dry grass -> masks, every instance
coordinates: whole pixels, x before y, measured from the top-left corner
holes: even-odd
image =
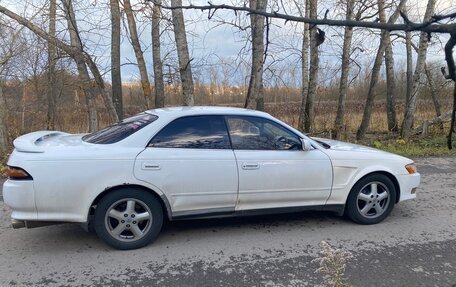
[[[8,103],[8,130],[10,140],[29,132],[45,129],[46,110],[45,101],[41,96],[33,96],[32,92],[22,93],[22,97],[18,97],[18,88],[13,85],[5,89],[5,93]],[[88,131],[87,115],[84,98],[78,93],[76,88],[68,86],[58,104],[57,121],[56,129],[71,133],[84,133]],[[282,88],[265,88],[265,107],[266,111],[294,127],[298,127],[298,121],[300,105],[300,88]],[[245,87],[227,87],[212,85],[201,85],[195,84],[195,105],[243,106]],[[320,89],[315,104],[315,124],[312,134],[320,136],[329,137],[334,123],[337,107],[337,89]],[[376,141],[386,142],[397,139],[397,135],[388,133],[387,126],[385,100],[378,95],[378,100],[374,104],[369,130],[365,144],[371,144]],[[346,105],[345,132],[342,139],[352,141],[361,121],[363,113],[365,100],[360,92],[352,91]],[[125,115],[135,114],[145,109],[145,102],[138,83],[129,83],[123,86]],[[435,114],[432,103],[428,98],[418,100],[417,109],[415,115],[415,126],[420,125],[423,120],[433,118]],[[176,106],[181,103],[180,90],[178,85],[166,85],[166,106]],[[109,126],[110,122],[102,101],[99,97],[97,103],[100,127]],[[404,110],[404,102],[399,100],[397,106],[398,123],[401,123]],[[442,111],[450,110],[451,104],[450,98],[441,96]],[[440,130],[436,130],[433,135],[438,136],[445,135]]]

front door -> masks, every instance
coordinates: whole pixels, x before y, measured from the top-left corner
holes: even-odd
[[[236,156],[239,173],[239,192],[236,210],[264,209],[269,208],[307,206],[324,205],[330,194],[332,183],[332,168],[331,163],[327,155],[317,149],[306,151],[302,150],[300,138],[285,126],[265,118],[252,116],[227,116],[226,118],[234,151]]]
[[[210,116],[193,116],[176,119],[162,129],[152,140],[147,148],[137,156],[135,164],[135,176],[139,179],[154,185],[166,195],[173,211],[173,216],[181,216],[215,212],[225,212],[234,211],[237,196],[238,184],[238,178],[236,162],[233,150],[231,148],[226,125],[222,116]]]

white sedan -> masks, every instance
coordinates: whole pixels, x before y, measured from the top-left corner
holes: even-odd
[[[150,110],[91,134],[77,135],[54,131],[42,131],[23,135],[14,141],[15,148],[8,161],[8,180],[4,183],[3,194],[5,203],[12,209],[13,228],[32,227],[61,222],[74,222],[93,227],[98,236],[108,244],[119,249],[139,248],[154,240],[159,234],[164,218],[171,220],[211,217],[219,217],[313,210],[333,211],[361,224],[377,224],[388,216],[396,203],[415,198],[420,176],[412,160],[393,154],[362,146],[324,139],[312,139],[266,113],[238,108],[192,107],[179,107]]]

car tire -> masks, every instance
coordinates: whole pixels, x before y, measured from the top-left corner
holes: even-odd
[[[345,215],[354,222],[365,225],[378,223],[382,221],[391,213],[396,201],[396,189],[390,178],[382,174],[371,174],[358,181],[353,187],[346,202]]]
[[[123,250],[127,250],[140,248],[148,244],[156,239],[160,231],[163,224],[163,213],[161,205],[155,196],[146,191],[134,188],[123,188],[107,193],[98,203],[95,212],[93,225],[96,233],[100,239],[112,247]]]

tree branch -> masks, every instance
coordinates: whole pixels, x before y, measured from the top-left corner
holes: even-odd
[[[447,63],[448,69],[448,75],[444,75],[446,79],[450,79],[454,81],[456,81],[456,77],[455,64],[453,56],[453,49],[456,44],[456,33],[453,33],[448,41],[445,46],[445,59]]]
[[[384,23],[352,20],[339,20],[311,18],[290,15],[277,12],[268,12],[260,11],[244,6],[236,6],[223,4],[217,5],[209,2],[207,5],[193,5],[193,4],[177,6],[173,6],[173,7],[157,3],[153,0],[148,0],[164,9],[171,10],[179,9],[192,10],[199,10],[203,11],[208,10],[230,10],[236,12],[245,12],[251,14],[261,15],[268,18],[282,19],[289,21],[306,23],[314,25],[339,26],[368,28],[392,31],[421,31],[429,33],[450,33],[456,29],[456,23],[443,24],[437,23],[442,17],[449,18],[446,16],[441,16],[436,19],[433,18],[429,21],[421,23],[417,23],[409,21],[403,24]]]

